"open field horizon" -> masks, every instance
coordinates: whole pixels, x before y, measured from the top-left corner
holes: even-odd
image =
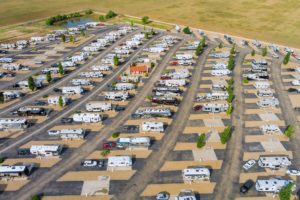
[[[1,0],[0,12],[3,13],[0,20],[0,26],[5,26],[69,12],[88,9],[90,8],[97,11],[102,11],[113,10],[118,13],[126,14],[141,17],[146,15],[153,19],[171,23],[176,23],[208,30],[219,32],[281,44],[300,48],[300,20],[299,16],[300,10],[300,1],[296,0],[255,0],[251,1],[245,0],[191,0],[187,1],[183,0],[167,0],[163,1],[153,0],[143,0],[139,1],[129,0],[101,0],[97,1],[91,0],[67,0],[61,1],[57,0],[53,0],[46,3],[40,0]]]

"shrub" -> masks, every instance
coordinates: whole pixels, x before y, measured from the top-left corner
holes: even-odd
[[[206,142],[206,136],[203,132],[202,134],[198,136],[197,143],[197,148],[201,148],[205,146]]]
[[[145,97],[147,98],[146,99],[150,101],[152,100],[152,96],[150,95],[149,95]]]
[[[231,105],[230,104],[226,112],[227,115],[231,115],[233,111],[233,106]]]
[[[110,10],[110,12],[109,10],[105,17],[106,19],[110,19],[116,17],[117,15],[114,11]]]
[[[6,157],[0,157],[0,164],[4,162],[6,159]]]
[[[253,49],[251,53],[251,56],[255,56],[255,52],[256,53],[254,49]]]
[[[87,15],[89,15],[93,14],[93,13],[92,9],[89,9],[85,11],[86,16]]]
[[[149,23],[150,21],[149,22],[149,17],[148,16],[144,16],[143,18],[142,16],[142,22],[144,25]]]
[[[3,92],[0,92],[0,103],[4,103],[5,99],[4,98]]]
[[[233,91],[232,93],[231,91],[228,95],[228,98],[225,100],[229,103],[231,103],[234,97]]]
[[[243,79],[243,83],[247,83],[245,84],[249,83],[249,80],[248,79]]]
[[[264,47],[262,50],[262,55],[264,58],[267,54],[267,47]]]
[[[221,49],[223,48],[223,43],[219,43],[219,44],[218,48]]]
[[[101,154],[104,158],[105,157],[110,153],[110,150],[108,149],[104,150],[101,152]]]
[[[230,51],[230,54],[235,54],[235,46],[234,44]]]
[[[289,184],[281,188],[281,190],[279,192],[279,196],[280,200],[290,200],[292,192],[293,184],[294,183],[289,183]]]
[[[30,76],[28,79],[28,88],[32,91],[34,91],[36,87],[34,79]]]
[[[114,66],[118,66],[119,64],[119,58],[115,55],[113,58]]]
[[[232,71],[234,68],[235,64],[234,55],[232,54],[230,54],[228,62],[228,67],[227,68]]]
[[[226,127],[220,135],[221,142],[222,144],[226,144],[230,138],[232,133],[232,129],[229,125],[228,127]]]
[[[49,95],[46,94],[41,97],[45,98],[48,98]]]
[[[113,132],[115,133],[112,133],[112,138],[116,138],[120,136],[118,135],[121,133],[117,132]]]
[[[99,21],[104,22],[105,20],[105,16],[104,15],[100,15],[99,17]]]
[[[35,195],[31,197],[31,200],[41,200],[40,196],[39,195]]]
[[[283,62],[284,66],[285,65],[289,63],[291,53],[289,51],[285,56]]]
[[[152,70],[155,66],[155,63],[151,62],[151,68]]]
[[[58,100],[58,104],[61,108],[62,107],[64,106],[64,102],[63,101],[62,96],[59,96]]]
[[[192,33],[189,27],[185,27],[183,30],[184,33],[187,34],[191,34]]]
[[[295,131],[295,127],[292,125],[288,125],[284,132],[285,135],[290,138],[294,133]]]

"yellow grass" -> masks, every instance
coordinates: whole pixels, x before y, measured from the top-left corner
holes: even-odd
[[[156,0],[139,1],[131,0],[103,0],[99,1],[89,0],[53,0],[48,3],[38,0],[2,0],[0,10],[1,15],[0,24],[1,26],[33,20],[67,12],[73,12],[90,8],[101,11],[113,10],[118,13],[120,13],[137,16],[148,16],[152,19],[156,19],[172,23],[185,24],[191,26],[201,27],[205,29],[233,34],[285,44],[298,47],[300,46],[300,33],[299,29],[300,25],[300,20],[299,16],[300,8],[300,1],[296,0],[291,0],[288,2],[281,0],[255,0],[251,1],[245,0],[191,0],[187,1],[183,0],[164,0],[166,1]]]

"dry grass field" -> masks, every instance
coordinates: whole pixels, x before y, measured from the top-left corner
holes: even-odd
[[[82,10],[90,8],[100,11],[106,11],[110,9],[120,13],[137,16],[149,16],[150,18],[173,23],[184,24],[209,30],[221,32],[278,43],[296,47],[300,47],[300,1],[298,0],[196,0],[107,0],[50,0],[46,1],[38,0],[1,0],[0,13],[2,13],[0,20],[0,26],[10,25],[15,23],[19,23],[67,12]]]

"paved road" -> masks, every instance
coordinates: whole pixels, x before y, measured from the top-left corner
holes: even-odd
[[[74,151],[69,157],[64,159],[59,163],[50,169],[45,173],[39,177],[34,180],[32,180],[20,190],[14,193],[8,194],[6,198],[11,199],[26,200],[32,195],[42,191],[45,186],[50,182],[56,180],[64,174],[69,170],[71,170],[73,166],[80,163],[84,159],[98,147],[99,147],[103,140],[109,137],[111,133],[128,120],[133,112],[143,103],[145,98],[151,91],[153,84],[159,79],[162,72],[164,68],[169,62],[175,52],[180,46],[183,43],[178,43],[167,53],[164,59],[156,68],[154,72],[138,94],[138,98],[134,98],[127,107],[125,111],[121,114],[114,118],[112,125],[106,126],[101,130],[101,134],[96,134],[93,140],[88,141]],[[132,58],[128,63],[134,60],[136,58]],[[152,42],[151,40],[147,43],[149,44]],[[97,94],[100,90],[94,93]],[[117,76],[120,73],[116,73]]]
[[[116,195],[115,199],[138,199],[141,193],[148,183],[155,179],[154,175],[157,170],[159,170],[165,161],[167,155],[172,151],[177,140],[178,136],[183,130],[187,121],[192,108],[195,97],[197,93],[201,78],[200,78],[206,58],[213,47],[208,47],[204,52],[198,59],[197,63],[196,68],[186,94],[181,103],[176,116],[173,120],[172,124],[169,128],[169,131],[165,135],[163,139],[163,143],[158,151],[154,151],[147,159],[147,164],[140,170],[127,182],[125,187]]]
[[[213,199],[220,200],[225,199],[227,200],[235,198],[235,195],[239,193],[239,176],[241,167],[243,144],[242,144],[244,136],[243,131],[243,126],[244,118],[243,120],[244,106],[243,97],[242,80],[242,66],[245,56],[250,52],[244,49],[236,48],[241,52],[237,54],[236,65],[233,74],[234,86],[234,90],[235,98],[233,104],[234,109],[232,117],[232,127],[234,127],[234,131],[232,136],[227,145],[227,148],[225,153],[225,157],[223,161],[222,171],[220,179],[221,181],[217,183]]]
[[[93,65],[94,65],[102,58],[116,47],[122,43],[131,36],[139,31],[140,30],[137,30],[127,35],[109,47],[107,48],[94,58],[88,61],[83,65],[66,76],[59,80],[40,90],[33,94],[32,95],[23,97],[22,101],[20,101],[15,104],[0,111],[0,115],[4,115],[9,113],[10,111],[15,110],[20,107],[28,104],[33,102],[37,99],[42,97],[43,95],[47,95],[52,92],[54,88],[65,85],[69,81],[78,76],[79,73],[87,69]]]
[[[23,80],[26,80],[28,77],[41,72],[43,68],[49,67],[54,64],[58,62],[59,59],[56,59],[55,60],[50,62],[46,64],[41,67],[31,70],[30,73],[27,74],[17,75],[13,80],[5,82],[1,82],[0,86],[0,90],[6,89]],[[99,30],[92,32],[98,35],[95,35],[91,38],[73,49],[65,54],[61,57],[59,58],[65,58],[70,56],[77,52],[78,52],[85,46],[90,43],[92,43],[90,42],[96,39],[94,38],[101,36],[98,34],[102,33],[102,34],[108,31],[110,31],[117,28],[119,26],[114,26],[109,26]],[[27,52],[31,50],[28,50],[24,52]],[[51,43],[50,45],[54,44],[55,43]]]

